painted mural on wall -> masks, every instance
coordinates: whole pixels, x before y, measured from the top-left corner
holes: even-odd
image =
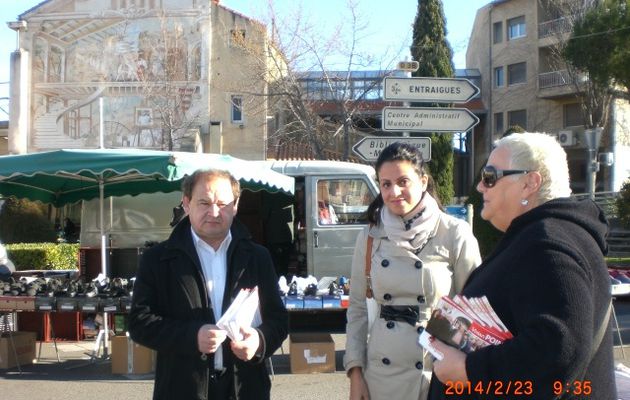
[[[203,22],[194,16],[158,16],[155,12],[132,9],[106,13],[99,18],[43,22],[29,25],[29,29],[34,28],[32,49],[33,125],[35,139],[44,142],[47,137],[63,135],[81,147],[98,147],[100,138],[99,97],[103,98],[103,133],[106,147],[133,147],[163,149],[179,149],[190,145],[204,116],[201,108],[195,105],[208,103],[202,99],[207,97],[201,81]]]

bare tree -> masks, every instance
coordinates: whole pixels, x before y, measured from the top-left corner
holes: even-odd
[[[341,159],[349,159],[352,146],[358,135],[379,131],[376,115],[380,110],[372,112],[366,109],[366,100],[378,98],[383,75],[390,73],[394,60],[398,60],[403,48],[403,42],[388,62],[360,52],[360,45],[369,38],[369,29],[359,11],[356,1],[349,0],[346,4],[343,21],[322,35],[321,22],[305,17],[303,7],[282,20],[277,13],[272,2],[268,4],[269,26],[260,28],[270,30],[271,40],[262,49],[245,41],[240,45],[253,56],[255,63],[251,68],[261,70],[259,76],[266,76],[269,90],[264,93],[247,91],[248,84],[243,83],[239,89],[255,96],[267,96],[270,108],[276,110],[276,119],[283,119],[268,136],[275,144],[297,143],[310,146],[317,158],[326,159],[326,150],[335,149]],[[357,78],[357,71],[368,69],[384,72]]]
[[[557,71],[563,71],[562,78],[563,82],[572,85],[576,98],[579,102],[582,112],[584,127],[589,128],[603,127],[607,124],[610,105],[613,97],[610,84],[589,78],[588,72],[578,69],[565,57],[564,50],[571,38],[572,27],[581,19],[586,11],[594,5],[594,1],[590,0],[580,1],[550,0],[540,0],[538,1],[557,17],[544,33],[550,37],[555,38],[554,45],[549,47],[550,55],[550,64]]]
[[[200,65],[200,48],[191,48],[184,33],[184,25],[175,18],[170,18],[163,15],[159,16],[160,29],[156,32],[144,32],[140,34],[138,57],[136,61],[136,69],[137,79],[141,83],[142,95],[153,115],[142,114],[142,110],[136,117],[136,125],[141,129],[145,127],[158,127],[160,131],[160,145],[162,149],[173,150],[175,142],[190,139],[189,129],[198,124],[200,111],[192,107],[192,98],[199,93]]]

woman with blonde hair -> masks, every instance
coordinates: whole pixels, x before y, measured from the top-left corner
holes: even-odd
[[[493,309],[514,337],[498,345],[488,346],[467,354],[435,339],[434,346],[445,355],[443,359],[435,361],[429,399],[508,398],[563,399],[568,398],[617,399],[613,366],[613,339],[610,322],[610,280],[605,260],[608,226],[604,214],[591,199],[579,201],[571,198],[566,153],[553,137],[544,133],[525,133],[509,135],[497,141],[484,169],[476,189],[483,194],[482,218],[489,221],[504,234],[494,251],[471,275],[461,294],[470,297],[486,296]]]

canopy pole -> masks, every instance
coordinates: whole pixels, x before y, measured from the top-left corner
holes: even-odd
[[[103,105],[103,96],[99,97],[99,141],[100,149],[104,149],[105,148],[104,143],[104,123],[103,116],[104,118]]]
[[[104,226],[104,181],[102,175],[99,179],[99,197],[100,219],[101,249],[101,271],[104,279],[107,279],[107,244]],[[108,340],[109,334],[108,313],[104,311],[103,316],[103,356],[106,360],[109,356],[109,350],[108,352],[109,344]]]

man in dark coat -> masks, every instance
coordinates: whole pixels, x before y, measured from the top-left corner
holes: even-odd
[[[238,182],[228,173],[221,171],[196,171],[183,185],[183,204],[188,216],[176,225],[169,239],[151,248],[144,253],[135,284],[129,322],[129,332],[133,340],[158,352],[153,399],[269,399],[271,384],[264,360],[275,352],[286,338],[288,329],[288,315],[280,297],[274,267],[269,254],[265,248],[253,242],[245,227],[234,218],[237,210],[240,188]],[[241,327],[242,341],[233,341],[225,337],[227,333],[216,326],[216,322],[229,306],[241,289],[249,289],[258,287],[262,324],[256,327]]]

